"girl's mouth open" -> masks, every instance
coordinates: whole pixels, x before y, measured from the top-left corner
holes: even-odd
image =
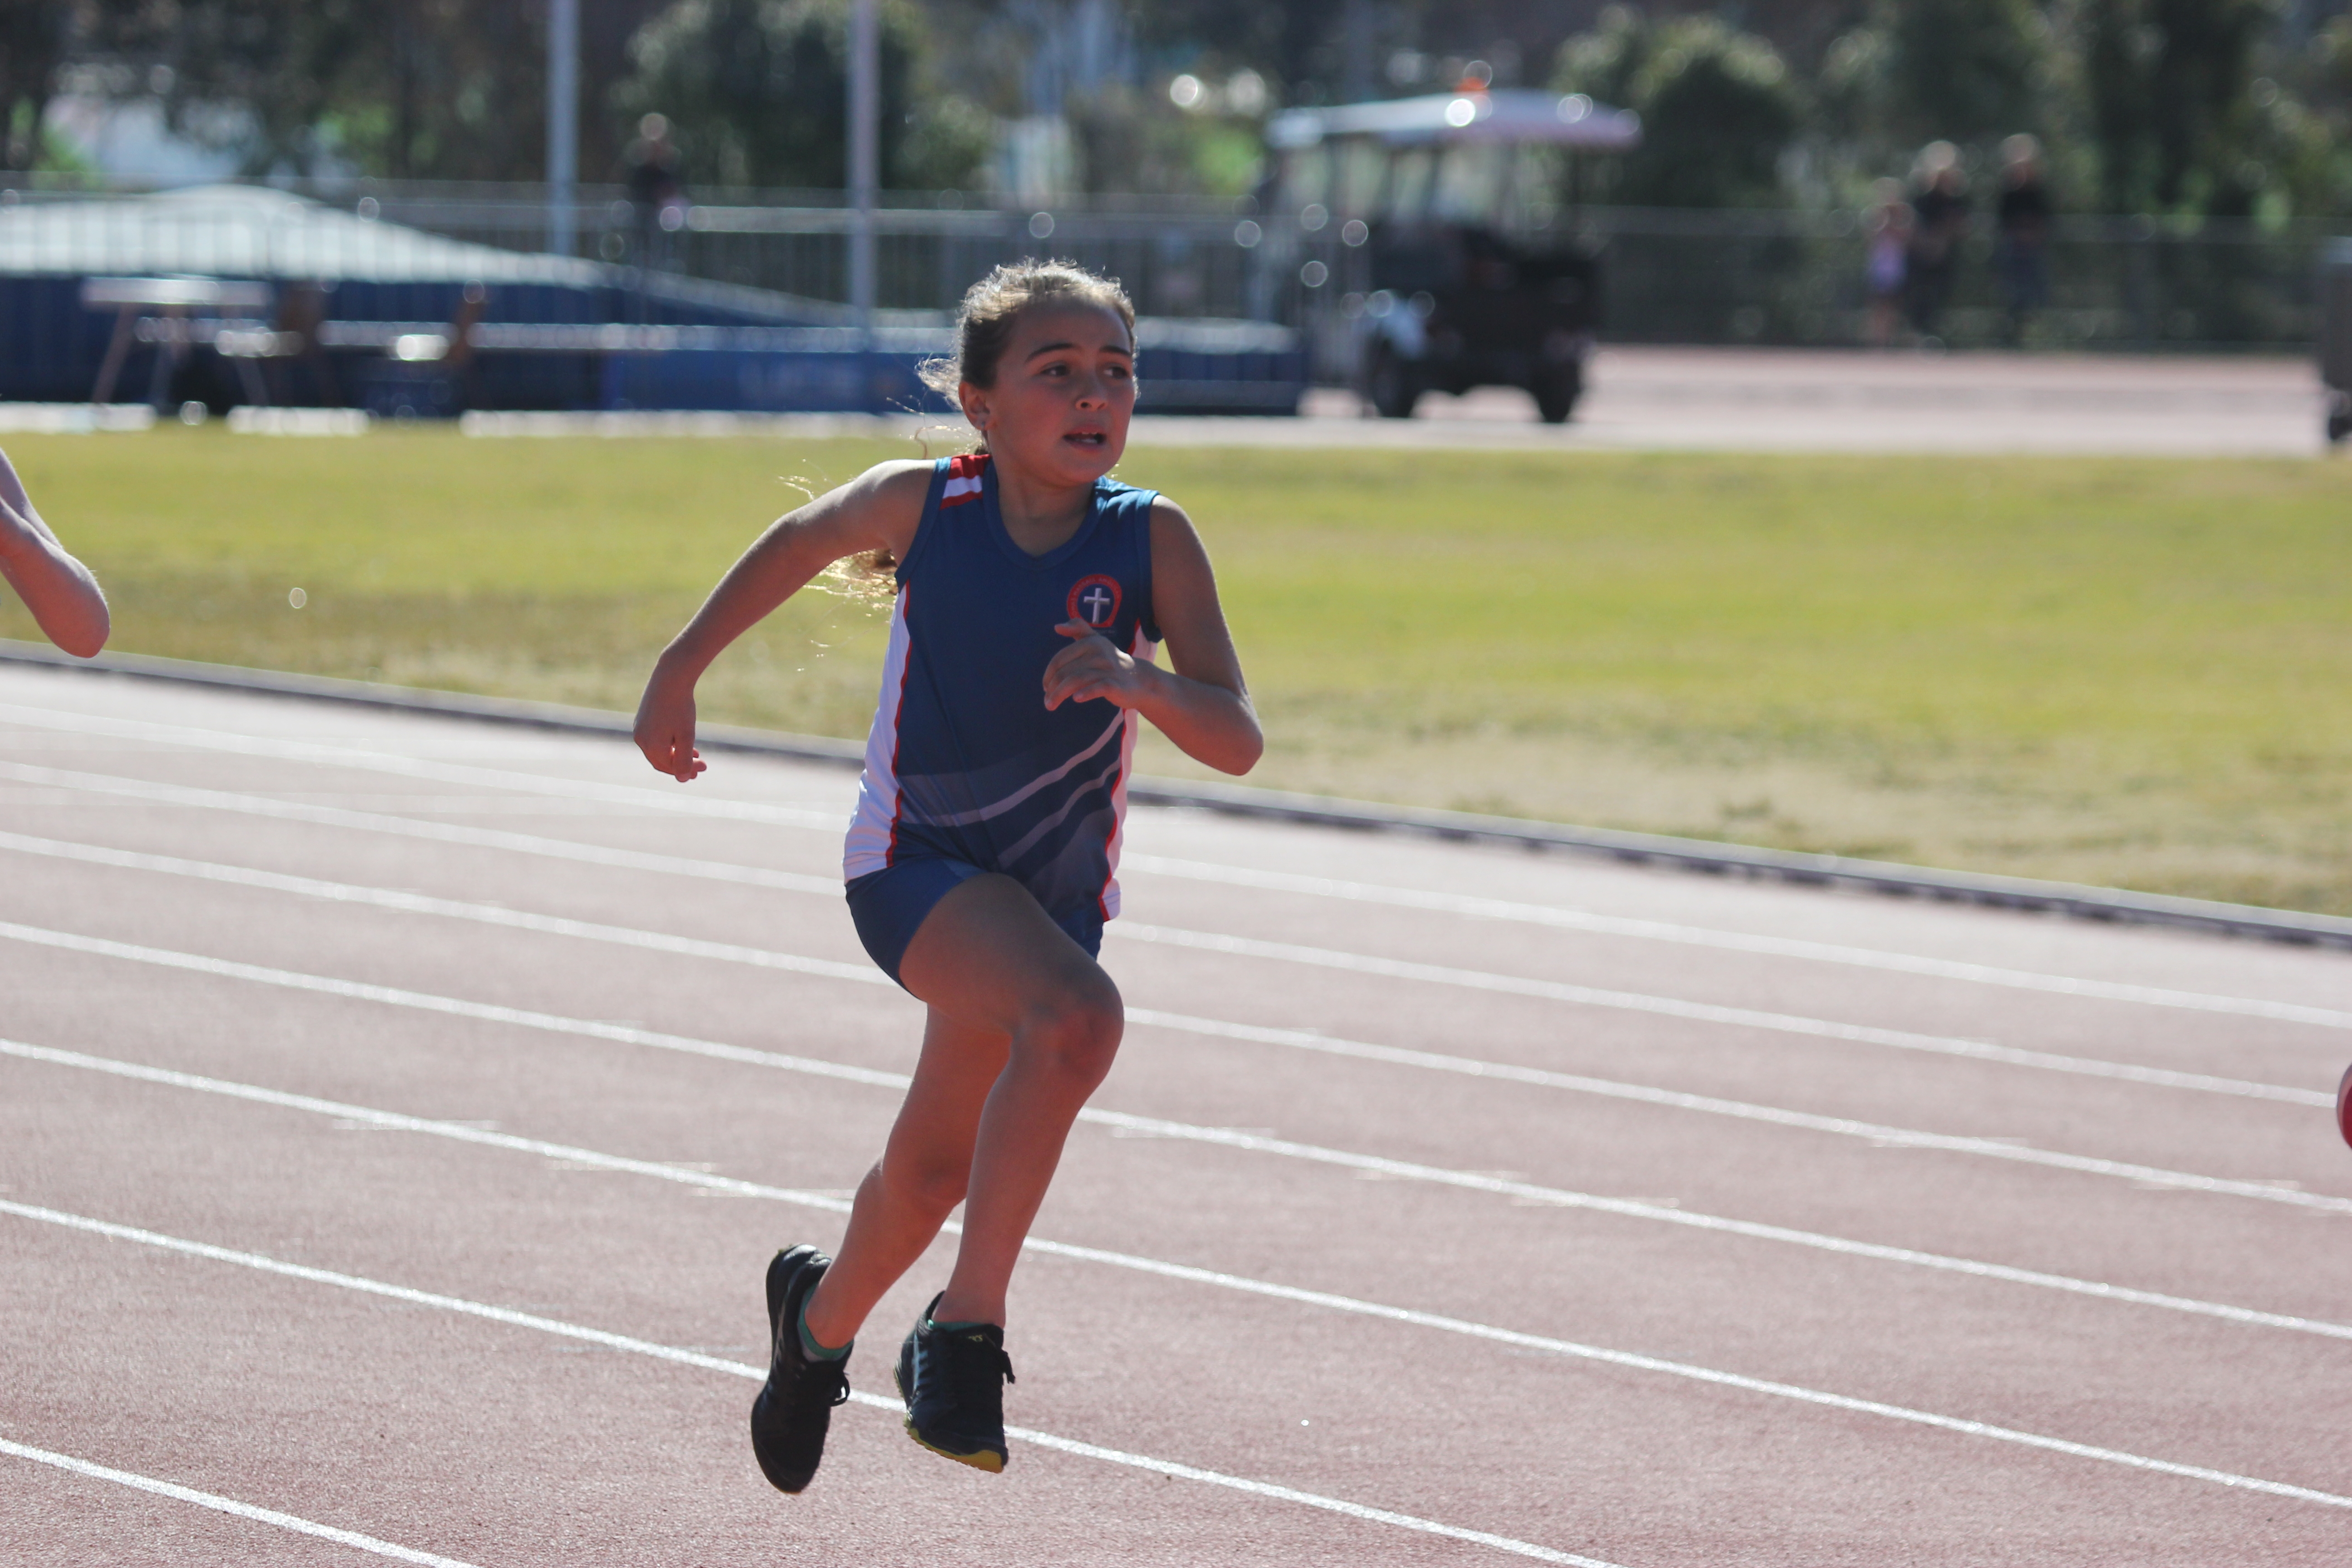
[[[1062,438],[1066,441],[1084,447],[1098,448],[1106,445],[1108,437],[1106,432],[1097,430],[1070,432]]]

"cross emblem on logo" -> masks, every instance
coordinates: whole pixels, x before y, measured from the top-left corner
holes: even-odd
[[[1081,578],[1070,587],[1066,603],[1067,616],[1097,630],[1110,627],[1119,613],[1122,595],[1120,585],[1115,577],[1101,574],[1092,574]]]

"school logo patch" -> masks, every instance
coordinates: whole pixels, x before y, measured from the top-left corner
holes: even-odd
[[[1070,590],[1066,605],[1069,617],[1098,629],[1108,629],[1116,620],[1121,603],[1121,590],[1118,582],[1109,575],[1096,574],[1081,578]]]

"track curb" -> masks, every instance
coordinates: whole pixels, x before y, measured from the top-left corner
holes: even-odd
[[[1134,802],[1362,831],[1389,831],[1599,856],[1624,862],[2054,914],[2113,923],[2151,924],[2278,942],[2352,949],[2352,919],[2074,884],[1955,871],[1665,836],[1423,808],[1402,807],[1239,785],[1138,777],[1128,787]],[[605,710],[129,654],[79,659],[39,645],[0,638],[0,662],[351,704],[503,724],[625,738],[632,729],[630,716]],[[697,731],[702,748],[851,766],[861,764],[864,747],[853,742],[728,726],[706,726]]]

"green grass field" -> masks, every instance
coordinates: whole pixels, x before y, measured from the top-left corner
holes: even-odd
[[[1182,500],[1207,535],[1271,743],[1256,783],[2352,913],[2352,468],[2309,462],[1164,449],[1136,453],[1120,472]],[[735,440],[469,440],[440,429],[337,440],[236,438],[215,427],[126,437],[13,437],[7,446],[46,515],[110,588],[120,649],[629,709],[651,657],[767,519],[906,445]],[[807,594],[711,672],[703,710],[718,721],[859,735],[870,713],[882,624],[866,606]],[[1151,746],[1149,771],[1199,773],[1170,747]],[[15,605],[0,609],[0,636],[35,635]]]

